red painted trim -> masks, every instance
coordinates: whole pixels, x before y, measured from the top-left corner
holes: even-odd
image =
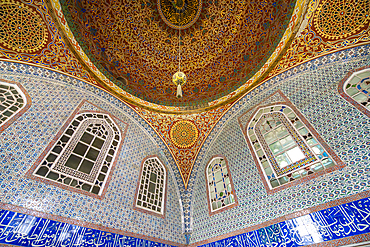
[[[0,133],[6,129],[8,127],[16,120],[28,110],[31,106],[32,102],[31,98],[25,89],[19,82],[11,81],[3,79],[0,79],[0,82],[6,82],[4,83],[14,84],[19,87],[19,88],[22,92],[26,98],[26,103],[22,109],[21,107],[21,110],[15,114],[11,116],[12,117],[5,122],[5,123],[0,126]]]
[[[74,219],[69,218],[55,215],[25,208],[23,207],[13,205],[0,202],[0,209],[6,210],[10,211],[29,215],[65,223],[93,229],[114,233],[137,238],[143,239],[160,243],[182,247],[186,245],[171,241],[157,238],[144,235],[130,232],[127,231],[104,226],[92,223]]]
[[[370,110],[356,101],[351,97],[344,91],[344,86],[345,84],[352,75],[356,72],[358,72],[362,70],[370,68],[370,64],[366,66],[362,67],[349,71],[343,79],[339,82],[338,87],[338,91],[341,96],[347,101],[353,105],[354,107],[367,116],[370,117]]]
[[[346,165],[328,144],[324,140],[304,116],[293,104],[282,92],[280,89],[278,90],[261,101],[257,107],[252,107],[250,111],[248,111],[239,117],[238,120],[243,132],[248,146],[253,158],[254,162],[255,162],[263,184],[266,190],[267,194],[272,194],[290,187],[295,186],[299,184],[304,183],[315,178],[334,171],[342,168],[346,166]],[[256,113],[261,109],[270,106],[277,105],[282,104],[287,106],[291,108],[294,112],[301,120],[317,140],[330,155],[333,159],[335,161],[336,165],[327,169],[311,174],[297,180],[293,181],[272,189],[271,190],[265,177],[258,159],[249,140],[246,129],[249,123],[253,118]],[[264,105],[263,102],[277,94],[285,100],[281,102],[276,102]],[[253,110],[255,109],[249,118],[246,125],[244,127],[240,120],[242,116]]]
[[[82,100],[81,102],[67,120],[66,120],[64,124],[53,139],[38,158],[27,172],[26,171],[25,177],[31,179],[58,187],[67,190],[77,193],[83,194],[92,197],[96,199],[104,199],[106,193],[114,170],[118,160],[123,144],[128,127],[128,124],[124,122],[118,118],[94,104],[86,100]],[[77,115],[81,113],[85,113],[87,112],[108,114],[116,124],[116,126],[120,129],[121,135],[121,140],[114,160],[112,163],[112,167],[108,175],[106,183],[104,187],[101,195],[97,195],[86,191],[68,186],[61,183],[44,178],[38,177],[33,175],[33,173],[37,168],[38,166],[53,147],[55,143],[56,143],[75,117]],[[85,103],[88,103],[100,109],[98,111],[80,110]],[[126,125],[125,129],[122,131],[121,127],[116,122],[119,121]]]
[[[133,209],[141,212],[144,213],[159,217],[163,218],[164,219],[165,218],[166,210],[167,193],[168,185],[167,187],[168,181],[168,173],[167,168],[162,161],[157,155],[151,155],[144,158],[141,163],[140,171],[137,183],[137,185],[134,197],[133,205]],[[166,175],[166,180],[164,186],[165,186],[165,190],[163,204],[163,214],[154,212],[143,208],[139,207],[136,206],[136,202],[141,179],[142,171],[144,163],[148,158],[157,158],[161,163],[165,169]]]
[[[226,210],[236,207],[239,205],[234,186],[232,179],[231,174],[226,157],[222,155],[213,155],[209,160],[206,165],[204,171],[205,179],[206,183],[207,197],[209,215],[211,216],[225,211]],[[224,159],[225,161],[229,177],[231,186],[232,188],[232,194],[233,194],[235,198],[235,202],[217,210],[212,212],[211,209],[211,203],[209,195],[209,190],[208,179],[207,170],[209,163],[215,158],[217,158],[220,157]]]
[[[253,231],[273,225],[282,222],[312,213],[344,204],[366,198],[370,197],[370,191],[365,191],[350,196],[325,203],[293,213],[282,216],[269,221],[248,227],[218,236],[191,244],[188,246],[197,246],[206,244],[210,243],[224,239],[242,234]],[[322,244],[327,244],[325,245],[316,245],[321,247],[326,246],[339,246],[337,245],[329,245],[331,244],[342,240],[343,239],[336,240],[319,243]],[[350,237],[344,238],[342,239],[353,238],[357,238],[362,235],[358,235]],[[365,236],[370,237],[369,233]],[[309,245],[312,246],[317,246],[315,245]]]

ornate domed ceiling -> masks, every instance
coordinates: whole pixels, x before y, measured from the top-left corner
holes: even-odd
[[[277,47],[291,19],[296,0],[235,1],[193,0],[154,0],[150,1],[114,0],[62,0],[61,3],[64,15],[77,41],[94,65],[114,84],[128,93],[146,102],[164,106],[183,107],[191,106],[196,107],[209,106],[209,103],[232,93],[243,85],[262,68]],[[183,88],[183,98],[175,98],[176,87],[171,81],[172,76],[178,69],[179,29],[180,34],[181,70],[187,75],[188,81]]]

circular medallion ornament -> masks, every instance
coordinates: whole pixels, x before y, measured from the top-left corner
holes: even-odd
[[[314,19],[315,28],[321,36],[330,39],[336,39],[345,38],[350,35],[360,30],[370,19],[370,7],[369,0],[344,1],[338,0],[326,0],[321,4],[316,12]]]
[[[1,3],[0,4],[0,43],[9,48],[19,52],[34,52],[43,47],[47,40],[47,31],[45,23],[39,14],[31,8],[20,3],[14,3],[10,1],[6,1]]]
[[[166,24],[173,28],[178,29],[185,29],[189,27],[195,23],[199,16],[202,8],[202,0],[157,0],[157,6],[161,17]]]
[[[175,123],[172,127],[170,131],[170,137],[172,142],[178,147],[182,148],[186,148],[190,147],[195,144],[196,141],[198,137],[198,130],[195,125],[195,124],[190,121],[185,120],[183,121],[179,121]]]

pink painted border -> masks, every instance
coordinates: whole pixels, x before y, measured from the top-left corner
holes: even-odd
[[[29,215],[65,223],[93,229],[119,234],[126,236],[138,238],[147,240],[160,243],[171,245],[182,247],[186,245],[171,241],[157,238],[144,235],[136,233],[129,232],[125,230],[121,230],[92,223],[60,216],[55,215],[25,208],[20,206],[17,206],[0,202],[0,207],[1,209],[10,211]]]
[[[309,208],[301,210],[300,211],[276,218],[272,220],[248,227],[215,237],[194,243],[188,246],[196,246],[203,245],[245,233],[253,231],[273,225],[282,222],[312,213],[344,204],[366,198],[370,197],[370,190],[339,199],[329,202],[325,203]],[[347,241],[357,240],[361,242],[365,241],[370,240],[370,232],[365,234],[358,235],[348,237],[341,239],[324,242],[317,244],[308,246],[322,247],[339,246],[337,245],[332,245],[338,243],[339,245],[342,241],[349,240]],[[365,239],[361,238],[361,236],[365,235]],[[348,242],[351,243],[359,243],[357,242]]]
[[[234,187],[231,174],[226,157],[222,155],[213,155],[209,160],[207,163],[207,165],[205,167],[204,173],[206,182],[207,196],[208,207],[209,215],[211,216],[225,211],[226,210],[236,207],[239,205],[238,201]],[[235,198],[235,203],[231,204],[213,212],[211,210],[211,206],[209,194],[209,187],[207,181],[208,181],[207,176],[207,170],[208,166],[212,159],[216,158],[219,157],[224,158],[229,176],[230,182],[232,188],[232,192]]]
[[[167,193],[168,185],[167,187],[168,181],[168,173],[167,168],[162,161],[157,155],[151,155],[144,158],[141,163],[139,177],[137,183],[137,185],[134,197],[133,205],[133,209],[141,212],[144,213],[159,217],[163,218],[164,220],[166,212]],[[140,184],[140,180],[144,163],[148,158],[156,158],[161,162],[165,169],[166,175],[165,187],[164,202],[163,207],[164,207],[163,211],[163,215],[159,213],[154,212],[149,210],[144,209],[136,206],[136,200]]]
[[[129,125],[118,118],[94,104],[86,100],[82,100],[81,102],[74,111],[71,115],[65,122],[65,123],[53,139],[38,158],[27,172],[24,177],[31,179],[48,184],[67,190],[78,193],[86,195],[98,199],[104,199],[105,194],[107,190],[112,177],[113,172],[117,163],[123,144],[126,134]],[[59,139],[60,137],[68,127],[76,115],[82,113],[86,112],[99,113],[103,113],[109,115],[116,124],[122,134],[120,143],[117,152],[115,159],[112,163],[112,167],[107,179],[106,184],[101,195],[97,195],[80,189],[70,187],[66,185],[54,181],[39,177],[33,175],[33,173],[40,163],[45,157],[49,152],[54,145]],[[100,109],[100,111],[81,110],[81,108],[86,102]],[[116,122],[119,121],[126,125],[124,132]]]
[[[308,181],[323,175],[345,167],[346,165],[328,144],[324,140],[308,121],[293,104],[282,92],[280,89],[275,92],[267,97],[263,100],[261,102],[265,101],[276,94],[278,94],[285,100],[281,102],[276,102],[269,104],[263,105],[259,105],[253,112],[253,113],[248,120],[246,126],[243,126],[240,120],[242,116],[251,111],[248,111],[239,117],[238,121],[246,140],[248,146],[252,154],[254,161],[255,162],[263,184],[266,190],[267,194],[272,194],[285,189]],[[257,157],[247,136],[247,132],[246,128],[253,117],[259,109],[263,107],[276,105],[277,104],[283,104],[289,106],[294,112],[302,121],[318,141],[330,155],[335,161],[336,165],[327,169],[309,175],[305,177],[288,183],[272,189],[269,187],[265,178]]]
[[[369,117],[370,117],[370,110],[369,110],[365,107],[356,101],[351,97],[344,91],[344,86],[347,81],[351,75],[362,70],[370,68],[370,65],[368,65],[363,67],[354,69],[348,72],[344,78],[339,82],[338,87],[338,91],[341,96],[347,101],[364,114]]]
[[[31,106],[32,102],[31,98],[25,89],[20,83],[13,81],[6,80],[4,79],[0,79],[0,82],[4,82],[17,85],[24,95],[25,95],[26,99],[26,104],[19,112],[14,115],[0,127],[0,133],[6,129],[8,127],[17,119],[28,110]]]

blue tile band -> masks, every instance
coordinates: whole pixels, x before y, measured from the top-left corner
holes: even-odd
[[[246,233],[231,237],[207,244],[201,245],[206,247],[235,246],[255,247],[280,246],[288,247],[303,246],[349,237],[370,232],[370,203],[369,198],[363,199],[326,209],[299,217]]]

